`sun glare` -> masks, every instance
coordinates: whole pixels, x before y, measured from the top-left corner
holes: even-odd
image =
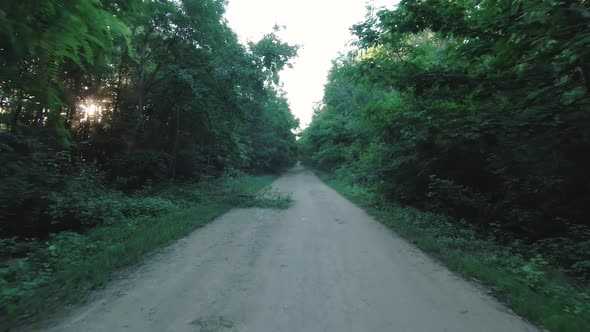
[[[85,121],[92,120],[96,120],[100,121],[101,106],[98,105],[93,103],[88,103],[80,105],[80,109],[82,110],[81,116],[81,120]]]

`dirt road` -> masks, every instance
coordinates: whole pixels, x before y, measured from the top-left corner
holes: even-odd
[[[296,168],[275,182],[274,187],[281,191],[292,193],[295,203],[292,208],[284,211],[254,209],[234,210],[151,258],[124,278],[95,295],[93,300],[75,311],[49,331],[195,331],[220,332],[230,331],[251,332],[282,331],[389,332],[480,331],[538,331],[533,327],[514,316],[481,289],[459,278],[389,231],[347,200],[326,186],[308,170]]]

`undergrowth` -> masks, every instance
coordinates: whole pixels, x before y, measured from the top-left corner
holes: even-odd
[[[273,209],[288,209],[291,205],[293,201],[290,195],[284,193],[278,192],[269,192],[262,195],[251,198],[237,198],[235,205],[240,207],[247,208],[256,207],[260,208]]]
[[[53,234],[46,240],[0,239],[0,331],[5,331],[21,323],[33,324],[42,321],[63,305],[75,303],[84,298],[90,291],[107,283],[112,272],[122,267],[136,263],[152,251],[168,244],[204,225],[233,207],[287,208],[290,203],[290,197],[278,193],[261,196],[255,195],[274,180],[275,176],[242,176],[236,178],[192,184],[153,187],[149,185],[132,197],[125,197],[121,209],[132,206],[131,212],[107,211],[111,215],[119,215],[120,218],[79,233],[68,231]],[[219,200],[219,196],[233,196],[236,192],[246,196],[236,199]]]
[[[365,209],[379,221],[465,277],[485,285],[518,314],[540,324],[549,331],[578,332],[588,331],[590,324],[590,291],[584,282],[570,277],[547,257],[539,253],[535,248],[518,241],[500,244],[491,236],[484,237],[466,221],[457,220],[438,214],[386,202],[380,196],[361,186],[350,184],[347,180],[319,173],[320,177],[330,186]]]

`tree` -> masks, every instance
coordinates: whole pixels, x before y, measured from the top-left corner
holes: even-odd
[[[223,17],[226,2],[219,0],[132,0],[48,1],[26,2],[11,0],[0,4],[0,120],[0,180],[4,185],[0,191],[1,236],[45,236],[50,232],[87,227],[74,211],[81,203],[76,197],[85,195],[98,196],[106,190],[133,192],[148,183],[167,181],[192,181],[241,171],[260,172],[276,171],[293,164],[295,156],[295,137],[291,130],[298,126],[281,89],[278,74],[296,55],[297,47],[282,42],[274,32],[248,47],[241,45]]]
[[[434,210],[467,219],[484,232],[501,230],[502,237],[517,237],[531,242],[564,237],[575,243],[587,243],[579,229],[588,226],[590,190],[588,170],[590,159],[585,152],[590,146],[590,115],[585,111],[590,105],[586,65],[590,43],[588,1],[489,1],[405,0],[394,10],[381,10],[351,30],[358,35],[357,50],[335,62],[325,92],[323,106],[316,114],[312,123],[303,133],[300,145],[312,163],[325,169],[335,170],[352,181],[368,186],[390,200]],[[581,258],[572,259],[571,252],[552,252],[575,273],[587,273],[573,267]]]

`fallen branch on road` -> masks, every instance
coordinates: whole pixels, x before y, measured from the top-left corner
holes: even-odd
[[[227,195],[227,196],[219,200],[205,204],[208,205],[215,205],[223,202],[230,199],[236,198],[240,198],[255,199],[263,197],[269,193],[271,188],[272,187],[268,186],[253,194],[241,193],[242,192],[229,195],[222,193],[218,195]],[[283,193],[278,193],[279,195]]]

